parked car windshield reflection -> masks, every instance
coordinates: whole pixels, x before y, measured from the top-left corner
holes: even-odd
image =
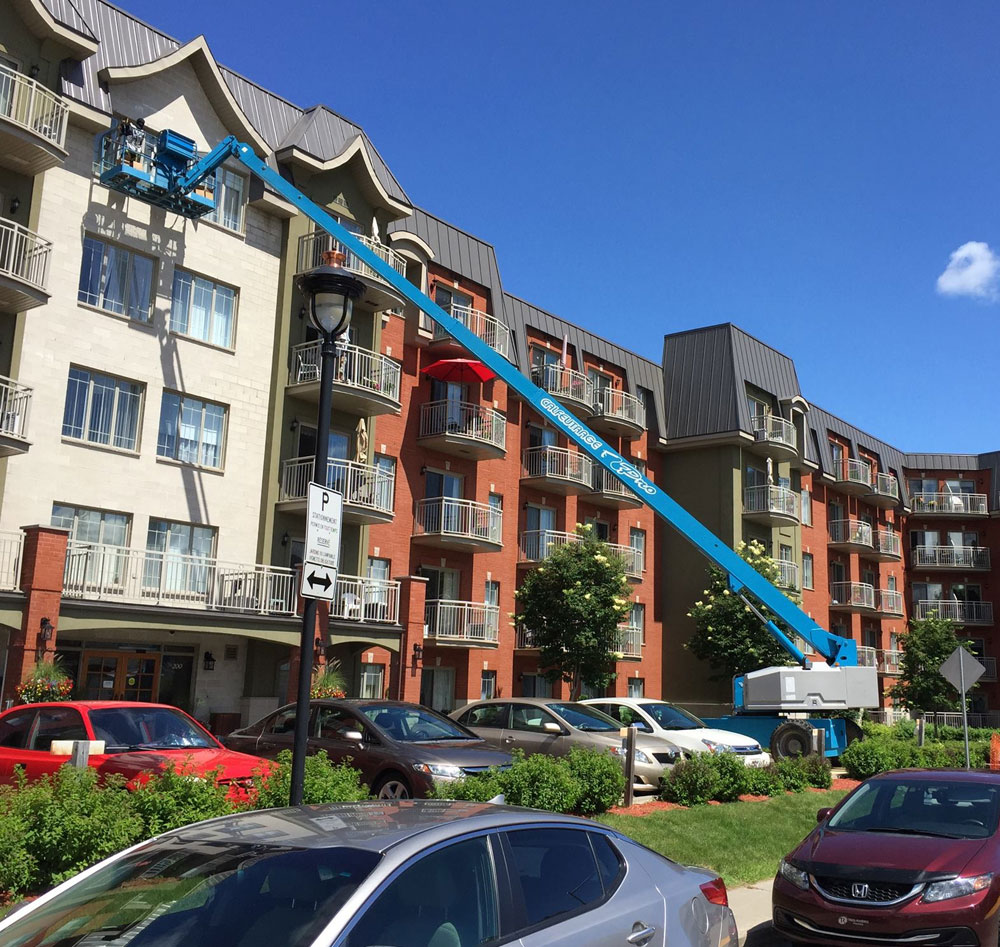
[[[583,732],[601,732],[618,731],[621,727],[621,723],[589,706],[571,703],[550,703],[545,706],[557,713],[567,724]]]
[[[662,728],[679,730],[690,729],[704,729],[708,726],[701,720],[692,714],[678,707],[664,703],[650,703],[640,705],[642,710],[651,716]]]
[[[366,704],[357,709],[378,728],[393,740],[410,743],[452,741],[476,741],[480,739],[451,720],[425,708],[413,706]]]
[[[137,749],[179,748],[216,748],[217,744],[203,731],[182,715],[165,707],[122,707],[91,710],[89,715],[96,739],[105,741],[106,752],[118,752]]]

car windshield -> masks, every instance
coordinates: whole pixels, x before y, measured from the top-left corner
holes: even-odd
[[[184,748],[215,748],[216,744],[209,735],[194,724],[181,713],[170,708],[150,706],[146,707],[116,707],[90,710],[89,715],[96,739],[105,741],[105,750],[110,753],[139,749]]]
[[[616,732],[623,727],[621,723],[590,706],[574,703],[546,703],[547,707],[555,712],[570,726],[578,730],[586,732]]]
[[[646,703],[639,705],[641,709],[651,716],[663,729],[685,730],[706,728],[706,723],[687,711],[667,703]]]
[[[404,706],[388,704],[369,704],[358,708],[363,715],[388,737],[399,742],[416,743],[450,741],[471,741],[480,739],[453,721],[426,708],[414,705]]]
[[[922,835],[935,837],[977,839],[993,836],[997,829],[1000,806],[1000,788],[986,783],[947,778],[918,780],[902,777],[873,780],[862,785],[827,822],[829,829],[894,834]]]
[[[274,944],[301,947],[310,944],[380,859],[377,853],[344,847],[304,849],[255,844],[245,841],[216,841],[167,838],[154,841],[110,864],[25,915],[15,914],[9,927],[0,930],[0,941],[6,947],[87,947],[99,944],[127,944],[131,947],[217,947],[220,943],[253,945]]]

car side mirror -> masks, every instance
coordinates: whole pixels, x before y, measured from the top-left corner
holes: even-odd
[[[543,723],[543,729],[545,732],[557,734],[562,734],[563,731],[559,724],[551,721]]]
[[[816,818],[818,823],[822,823],[829,817],[833,810],[831,807],[825,807],[818,810]]]
[[[362,742],[364,738],[362,732],[359,730],[346,730],[343,735],[346,740],[350,742]]]

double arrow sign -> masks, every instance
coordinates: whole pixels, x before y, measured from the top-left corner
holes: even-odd
[[[314,589],[318,587],[325,593],[334,583],[336,574],[334,570],[327,570],[314,565],[310,565],[305,579],[310,589]]]
[[[342,520],[343,496],[319,483],[309,483],[307,495],[307,525],[300,588],[302,597],[330,601],[334,600],[339,560],[340,534]]]

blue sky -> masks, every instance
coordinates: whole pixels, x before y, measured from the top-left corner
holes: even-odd
[[[1000,143],[996,42],[1000,31],[1000,6],[987,2],[842,4],[800,3],[481,2],[243,2],[226,16],[207,16],[205,0],[124,0],[123,7],[184,41],[203,31],[218,60],[304,107],[321,101],[365,128],[414,202],[495,244],[505,289],[658,361],[664,333],[730,320],[794,358],[805,397],[904,450],[973,452],[1000,449],[997,360],[1000,337],[1000,182],[991,169]]]

